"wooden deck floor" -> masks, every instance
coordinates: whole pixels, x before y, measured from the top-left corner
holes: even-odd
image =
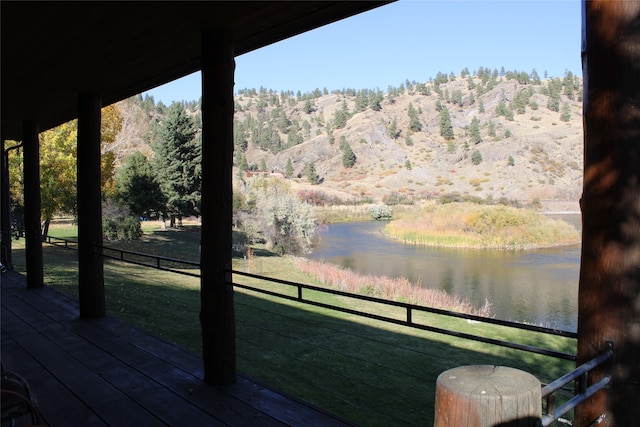
[[[13,272],[6,272],[2,274],[1,355],[5,369],[20,374],[28,381],[39,402],[39,409],[50,426],[309,426],[345,426],[350,424],[240,377],[235,385],[213,387],[202,382],[202,363],[199,356],[176,347],[111,317],[94,320],[80,320],[77,302],[50,288],[27,290],[25,277]]]

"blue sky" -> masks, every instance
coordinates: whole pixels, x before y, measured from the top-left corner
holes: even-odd
[[[465,66],[472,72],[480,67],[531,72],[535,68],[541,78],[546,71],[550,77],[563,77],[567,71],[580,75],[581,17],[581,0],[494,1],[478,0],[402,0],[323,27],[246,54],[236,57],[235,90],[247,88],[312,92],[315,88],[332,90],[345,88],[364,89],[380,88],[384,93],[389,86],[398,86],[407,80],[425,82],[440,72],[459,74]],[[201,94],[200,73],[196,73],[145,93],[168,105],[173,101],[198,100]]]

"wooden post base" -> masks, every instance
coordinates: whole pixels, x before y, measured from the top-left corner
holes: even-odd
[[[455,368],[442,373],[437,377],[434,427],[466,427],[483,426],[536,427],[540,425],[541,413],[541,385],[538,379],[529,373],[509,367],[486,365],[474,365]]]

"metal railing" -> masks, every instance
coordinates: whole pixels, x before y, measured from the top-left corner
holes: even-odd
[[[235,270],[229,270],[230,273],[294,287],[297,291],[297,296],[291,296],[283,293],[267,290],[244,284],[234,282],[233,286],[295,301],[382,321],[428,331],[457,337],[509,348],[516,349],[572,361],[576,361],[576,356],[572,354],[491,338],[450,330],[415,322],[414,317],[414,312],[426,312],[478,322],[492,324],[519,329],[572,338],[576,338],[577,334],[573,332],[552,329],[534,325],[524,324],[445,310],[378,298],[284,280],[267,277]],[[406,316],[403,320],[395,318],[315,301],[304,297],[304,290],[313,291],[330,294],[402,308],[406,311]]]
[[[77,250],[78,242],[72,240],[50,236],[44,236],[43,242],[48,243],[52,245],[66,249]]]
[[[200,277],[200,273],[195,273],[174,267],[177,265],[182,265],[189,269],[200,269],[200,264],[196,262],[183,260],[167,257],[114,248],[105,246],[101,246],[102,252],[103,257],[160,270],[195,277]]]
[[[573,332],[473,315],[378,298],[305,284],[229,269],[229,273],[293,287],[297,290],[297,296],[293,297],[283,293],[235,282],[230,283],[235,287],[282,298],[372,319],[451,336],[558,358],[571,361],[576,361],[576,355],[543,348],[436,327],[414,321],[414,313],[418,312],[435,314],[477,322],[485,323],[570,338],[577,338],[577,334]],[[200,268],[200,264],[196,262],[114,248],[106,246],[100,246],[103,257],[115,260],[193,277],[200,277],[199,273],[187,271]],[[406,314],[404,319],[400,319],[320,302],[305,297],[304,290],[336,295],[381,304],[387,306],[404,308]],[[59,247],[77,250],[77,241],[47,236],[43,241]],[[185,266],[186,269],[178,269],[176,265]]]
[[[556,380],[542,388],[541,397],[546,400],[546,413],[542,418],[542,426],[546,427],[577,406],[606,386],[611,382],[611,375],[606,375],[594,384],[588,385],[588,375],[591,370],[611,359],[613,355],[613,343],[607,342],[607,350],[602,354],[578,367],[574,370]],[[569,383],[579,379],[574,396],[559,407],[555,408],[555,393]]]

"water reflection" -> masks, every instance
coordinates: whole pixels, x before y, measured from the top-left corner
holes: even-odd
[[[577,304],[580,249],[579,245],[529,251],[512,251],[426,248],[400,244],[385,238],[381,232],[384,223],[377,222],[333,224],[323,232],[311,258],[330,262],[363,274],[384,275],[394,277],[403,277],[421,286],[441,289],[468,299],[476,307],[482,306],[486,298],[492,305],[492,311],[501,319],[530,322],[575,331],[577,323]]]

